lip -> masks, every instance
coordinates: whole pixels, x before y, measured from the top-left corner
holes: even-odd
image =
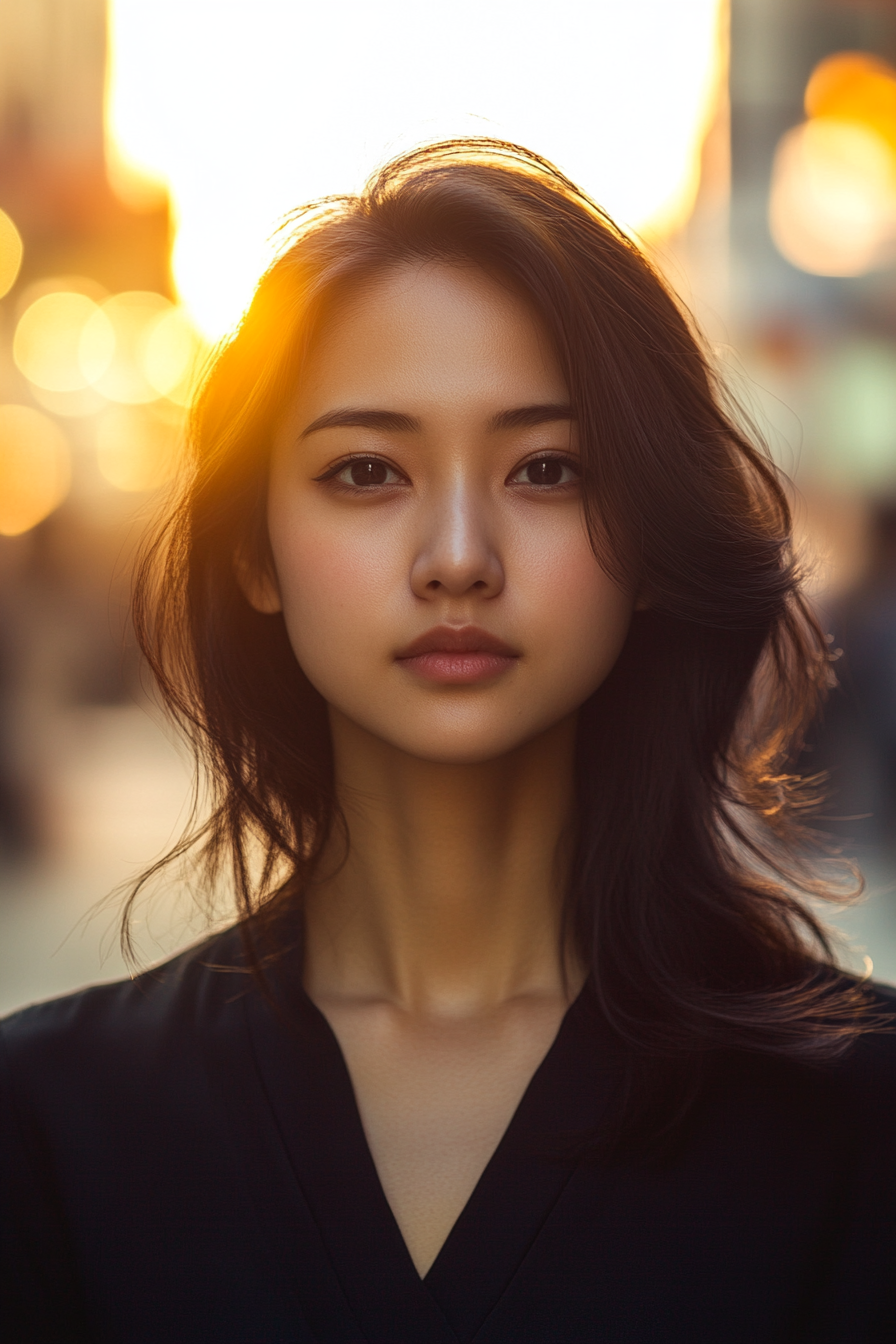
[[[396,655],[397,662],[427,680],[447,684],[470,684],[493,678],[509,670],[519,660],[520,654],[504,641],[479,627],[471,626],[460,627],[438,626],[418,637]]]

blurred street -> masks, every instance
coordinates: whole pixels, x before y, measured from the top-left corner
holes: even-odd
[[[136,706],[107,706],[73,709],[46,723],[39,750],[47,752],[53,767],[45,775],[47,792],[40,802],[50,820],[45,846],[37,856],[0,868],[0,1012],[90,983],[128,975],[118,944],[117,919],[122,899],[105,900],[117,887],[133,878],[177,837],[189,804],[191,773],[183,751],[160,724],[158,714]],[[152,963],[196,938],[200,925],[189,923],[193,913],[185,896],[173,896],[163,888],[138,916],[136,942],[143,965]]]

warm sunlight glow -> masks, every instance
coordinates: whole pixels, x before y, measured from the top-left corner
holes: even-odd
[[[152,491],[170,480],[177,470],[183,433],[182,415],[170,403],[167,409],[160,407],[111,407],[100,415],[97,422],[96,439],[97,460],[100,472],[107,481],[118,489],[128,492]]]
[[[196,330],[186,310],[182,307],[170,307],[156,318],[146,334],[143,352],[143,370],[146,378],[156,392],[183,406],[188,406],[200,367],[209,349]]]
[[[94,415],[109,403],[93,387],[86,387],[70,391],[60,392],[42,388],[32,383],[30,388],[31,396],[40,406],[56,416],[67,418],[82,419]]]
[[[725,61],[721,0],[560,0],[548,10],[534,0],[459,0],[448,9],[401,0],[381,0],[376,4],[285,5],[276,0],[233,0],[213,6],[206,0],[111,0],[111,64],[108,99],[109,164],[115,189],[149,199],[160,181],[170,190],[176,228],[173,267],[179,295],[204,334],[214,340],[236,323],[272,253],[271,234],[286,213],[313,196],[357,189],[372,168],[401,149],[446,135],[495,135],[519,141],[555,160],[628,228],[666,234],[688,217],[698,183],[700,145],[714,110]]]
[[[857,53],[840,53],[821,62],[809,80],[805,101],[809,120],[789,131],[781,140],[774,159],[769,207],[770,230],[781,253],[797,267],[812,273],[836,276],[856,276],[890,263],[896,255],[896,71],[876,58]]]
[[[153,291],[131,291],[107,296],[100,287],[78,278],[43,281],[26,292],[13,343],[14,361],[29,381],[36,401],[52,414],[70,418],[96,415],[113,402],[128,406],[142,406],[164,401],[166,407],[156,407],[156,420],[105,418],[112,438],[106,433],[106,461],[123,462],[120,446],[125,436],[121,426],[135,426],[132,437],[138,444],[134,461],[145,459],[151,442],[158,444],[167,464],[171,423],[180,425],[181,409],[187,405],[209,348],[195,328],[186,310]],[[122,479],[147,480],[145,467],[112,467],[102,473],[117,486]],[[120,485],[124,489],[150,489],[160,482],[154,479],[150,485]],[[162,464],[160,481],[170,475],[169,466]]]
[[[18,230],[12,220],[4,211],[0,209],[0,298],[12,288],[18,275],[23,255],[23,245]]]
[[[896,178],[892,154],[882,139],[857,123],[820,117],[791,130],[780,144],[775,158],[770,205],[770,228],[780,252],[800,268],[817,274],[846,276],[861,274],[886,260],[885,249],[896,225]]]
[[[114,352],[115,338],[111,325],[93,300],[82,293],[59,291],[46,294],[27,307],[16,327],[13,344],[13,359],[28,380],[39,387],[55,392],[70,392],[86,388],[108,365]]]
[[[808,117],[829,117],[856,122],[877,133],[896,150],[896,70],[879,58],[860,52],[842,52],[826,58],[814,70],[805,91],[805,109]]]
[[[111,400],[127,404],[140,404],[158,399],[159,392],[146,376],[145,367],[148,340],[159,317],[171,309],[170,301],[153,292],[134,291],[114,295],[106,300],[86,326],[84,336],[87,342],[96,330],[96,345],[100,344],[105,326],[113,332],[113,353],[104,370],[90,380],[99,392]]]
[[[49,417],[36,410],[20,405],[1,405],[0,410],[0,535],[15,536],[26,532],[50,514],[65,499],[70,483],[70,456],[67,442],[61,430]]]

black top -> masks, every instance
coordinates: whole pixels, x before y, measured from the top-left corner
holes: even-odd
[[[736,1052],[716,1057],[683,1146],[661,1163],[571,1161],[556,1140],[595,1127],[612,1089],[619,1059],[587,988],[573,1005],[477,1187],[425,1279],[419,1280],[376,1176],[341,1053],[326,1021],[283,966],[277,978],[286,1011],[272,1009],[238,965],[238,938],[232,930],[133,982],[101,986],[17,1013],[1,1025],[0,1154],[4,1189],[2,1318],[8,1340],[132,1344],[457,1344],[667,1343],[706,1344],[894,1344],[896,1331],[896,1036],[866,1038],[844,1064],[816,1070]],[[896,993],[881,990],[881,1006],[896,1014]]]

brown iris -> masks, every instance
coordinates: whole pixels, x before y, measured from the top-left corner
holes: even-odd
[[[386,484],[387,476],[387,468],[384,462],[370,459],[355,462],[351,464],[350,474],[353,484],[359,486]]]
[[[563,464],[559,459],[546,458],[530,462],[525,469],[528,482],[535,485],[556,485],[562,480]]]

